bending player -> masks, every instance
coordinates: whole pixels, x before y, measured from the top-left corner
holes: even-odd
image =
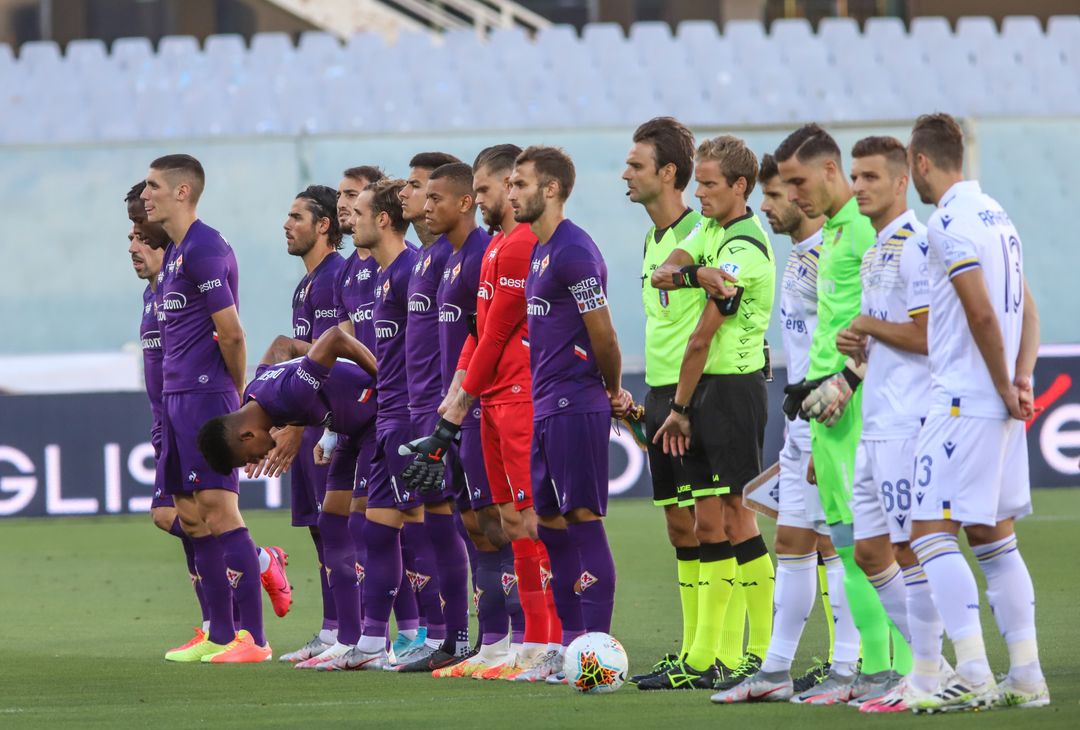
[[[647,673],[630,678],[634,682],[664,672],[686,656],[692,645],[698,617],[699,543],[695,533],[692,488],[681,459],[650,442],[670,410],[683,353],[707,300],[697,291],[656,289],[649,280],[654,270],[663,264],[676,246],[705,223],[703,217],[685,204],[684,192],[693,174],[695,144],[692,132],[672,117],[657,117],[636,128],[623,175],[630,201],[643,205],[654,225],[645,236],[642,269],[642,297],[646,318],[645,345],[645,379],[649,389],[645,402],[645,422],[654,505],[663,509],[669,539],[675,551],[682,620],[682,641],[679,653],[666,655]],[[739,638],[741,651],[742,630],[740,625]]]
[[[953,118],[944,114],[922,115],[914,126],[908,152],[913,182],[923,202],[938,206],[928,221],[931,320],[928,333],[931,382],[929,414],[918,438],[911,546],[918,557],[956,653],[956,673],[935,692],[907,698],[916,713],[975,708],[995,703],[1024,707],[1048,706],[1051,698],[1039,662],[1034,611],[1035,597],[1030,575],[1018,548],[1013,521],[1032,512],[1024,422],[1034,415],[1031,376],[1037,356],[1039,337],[1038,312],[1024,277],[1021,240],[1007,213],[973,181],[963,179],[963,133]],[[998,687],[987,661],[978,609],[978,590],[971,570],[960,551],[957,536],[962,525],[986,580],[988,600],[1008,648],[1010,665],[1007,677]],[[908,686],[922,691],[933,690],[936,666],[920,662]]]
[[[861,303],[860,267],[864,253],[875,243],[875,233],[868,219],[858,212],[858,206],[842,168],[840,151],[834,139],[818,125],[809,124],[790,134],[775,151],[779,171],[790,198],[809,216],[826,215],[821,254],[818,261],[818,324],[813,334],[806,382],[787,386],[784,409],[789,418],[813,405],[811,416],[812,467],[832,541],[844,565],[845,596],[860,637],[862,656],[861,675],[854,662],[840,664],[835,658],[826,681],[792,698],[792,702],[846,703],[890,682],[893,666],[901,675],[910,670],[910,652],[898,631],[895,635],[896,663],[891,663],[889,647],[890,623],[879,598],[854,559],[854,541],[850,503],[853,485],[854,460],[861,427],[861,393],[854,389],[861,378],[859,365],[845,366],[845,356],[836,349],[836,334],[858,314]],[[843,411],[828,396],[840,392],[849,399]]]
[[[858,635],[843,599],[843,568],[830,542],[817,488],[806,480],[811,448],[809,423],[801,419],[788,423],[779,459],[778,508],[775,544],[777,559],[772,636],[760,671],[713,699],[717,702],[786,701],[824,679],[829,666],[815,668],[793,682],[790,669],[814,602],[815,564],[819,556],[825,559],[825,576],[819,576],[832,641],[829,662],[854,663],[858,658]],[[821,248],[822,216],[809,217],[787,199],[787,190],[780,179],[775,158],[767,153],[762,159],[759,176],[763,197],[762,209],[775,233],[791,235],[792,247],[784,271],[780,294],[781,331],[789,384],[805,379],[813,330],[817,323],[817,263]]]
[[[608,498],[608,449],[610,417],[623,417],[632,405],[632,396],[621,387],[621,355],[608,307],[606,289],[607,269],[599,250],[588,234],[564,217],[563,210],[576,178],[573,162],[561,149],[532,145],[517,157],[508,197],[516,222],[529,224],[538,241],[534,249],[525,288],[527,308],[534,419],[531,465],[538,534],[548,551],[553,573],[555,603],[562,626],[563,647],[537,666],[526,679],[542,679],[561,670],[564,646],[583,631],[610,632],[615,590],[615,566],[602,522]]]
[[[758,670],[770,641],[773,598],[773,566],[753,513],[742,505],[742,487],[761,472],[761,452],[767,415],[764,338],[774,299],[775,265],[768,237],[746,201],[757,180],[758,161],[741,139],[726,135],[702,142],[696,152],[696,194],[709,225],[687,239],[652,276],[653,286],[669,289],[704,285],[710,297],[687,343],[669,413],[652,439],[669,454],[683,458],[690,471],[695,507],[695,530],[700,544],[699,613],[697,633],[686,659],[664,673],[638,682],[639,689],[730,688]],[[715,663],[717,638],[736,578],[744,588],[750,628],[747,652],[738,666],[721,676]],[[702,259],[712,265],[705,268],[694,262]]]
[[[209,606],[210,629],[205,640],[167,656],[169,660],[220,663],[264,662],[272,653],[263,632],[259,555],[239,512],[237,473],[214,474],[196,448],[197,430],[206,419],[236,410],[243,385],[246,357],[244,336],[237,309],[238,273],[234,253],[219,233],[198,219],[196,207],[206,181],[201,163],[187,155],[169,155],[152,161],[142,194],[148,222],[160,224],[172,242],[166,251],[160,284],[164,350],[162,439],[163,483],[173,496],[182,526],[194,544],[196,565]],[[238,605],[240,632],[234,632],[233,601]]]

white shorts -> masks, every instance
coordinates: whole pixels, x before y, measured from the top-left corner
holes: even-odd
[[[829,535],[817,487],[805,480],[811,454],[810,444],[807,439],[801,446],[789,432],[779,456],[780,465],[777,525],[812,530],[821,535]]]
[[[913,520],[951,520],[965,524],[980,524],[992,526],[1005,519],[1022,517],[1031,514],[1030,479],[1025,428],[1022,421],[932,414],[927,419],[919,436],[915,466]]]
[[[918,436],[912,436],[906,439],[879,440],[861,440],[857,448],[855,462],[855,476],[851,506],[853,516],[855,540],[860,540],[887,535],[894,544],[910,541],[914,467]]]

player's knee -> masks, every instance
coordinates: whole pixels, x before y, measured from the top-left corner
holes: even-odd
[[[911,547],[909,542],[902,542],[893,545],[893,552],[895,560],[901,567],[905,568],[918,564],[918,559]]]
[[[477,512],[477,521],[480,535],[495,549],[500,549],[508,543],[507,535],[504,531],[502,521],[498,513],[491,508],[485,508]]]
[[[892,559],[891,553],[886,556],[884,561],[876,549],[867,541],[860,540],[855,542],[855,550],[854,555],[856,563],[867,575],[875,575],[887,568]]]

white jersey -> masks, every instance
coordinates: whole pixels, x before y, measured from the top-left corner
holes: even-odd
[[[1007,214],[995,200],[983,193],[977,181],[962,181],[951,186],[928,222],[929,259],[931,290],[928,340],[931,377],[930,412],[988,418],[1007,418],[1008,414],[969,328],[965,312],[950,280],[961,273],[977,270],[982,274],[1004,343],[1005,358],[1010,379],[1014,378],[1021,337],[1024,300],[1024,284],[1021,241]]]
[[[804,240],[793,245],[787,260],[782,280],[780,304],[782,342],[787,361],[787,377],[789,384],[798,383],[806,377],[810,362],[809,354],[813,333],[817,323],[817,266],[822,244],[822,235],[820,230]],[[798,439],[800,443],[810,443],[809,423],[798,419],[788,424],[790,435]]]
[[[860,275],[862,286],[861,314],[894,324],[911,322],[914,315],[927,312],[930,294],[926,229],[916,218],[913,210],[907,210],[879,232],[874,246],[867,250],[862,261]],[[928,360],[926,356],[902,350],[871,338],[868,344],[868,367],[862,387],[862,438],[869,440],[907,439],[916,435],[927,412],[930,387]]]

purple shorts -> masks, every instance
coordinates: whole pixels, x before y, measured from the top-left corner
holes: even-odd
[[[493,501],[482,448],[480,428],[472,427],[461,430],[461,443],[453,446],[447,458],[446,481],[449,492],[454,495],[459,511],[478,510],[492,505]]]
[[[239,395],[234,391],[223,393],[209,393],[193,392],[167,393],[163,395],[161,470],[161,483],[166,494],[189,494],[202,489],[225,489],[239,493],[238,471],[234,469],[230,475],[221,475],[213,471],[205,461],[197,446],[197,433],[204,423],[212,418],[230,413],[239,408]]]
[[[294,459],[290,472],[290,477],[292,525],[298,527],[309,527],[316,526],[326,488],[328,469],[326,465],[319,466],[314,463],[313,449],[321,437],[324,429],[320,426],[305,427],[299,451]]]
[[[534,505],[537,515],[551,517],[584,507],[599,516],[605,515],[608,497],[608,453],[611,416],[609,411],[596,413],[552,415],[535,421],[530,461]]]
[[[410,417],[412,435],[409,440],[432,435],[441,417],[433,410],[420,413],[413,413]],[[453,492],[444,479],[443,490],[417,495],[421,502],[425,504],[437,504],[445,502],[453,498]],[[411,461],[413,457],[409,456],[407,460]]]
[[[380,423],[377,427],[376,444],[368,485],[368,501],[367,508],[396,508],[402,510],[411,509],[421,505],[420,500],[401,482],[400,474],[409,462],[413,459],[413,455],[401,456],[398,452],[399,446],[413,439],[413,427],[407,420]]]
[[[353,490],[353,499],[368,497],[368,485],[371,473],[372,465],[376,450],[377,440],[375,431],[373,427],[361,437],[362,441],[359,446],[358,456],[356,461],[355,478]]]
[[[362,485],[365,493],[357,496],[366,496],[366,481],[370,466],[370,459],[373,452],[375,437],[375,429],[373,421],[369,428],[357,434],[351,435],[339,434],[337,444],[331,456],[326,484],[326,491],[355,491]],[[359,461],[361,457],[365,457],[366,461],[362,470]]]

